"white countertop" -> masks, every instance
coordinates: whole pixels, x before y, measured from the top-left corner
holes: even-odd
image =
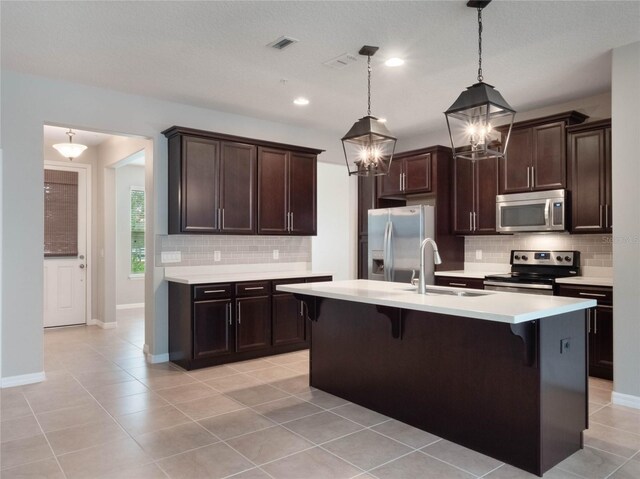
[[[365,280],[353,280],[277,286],[277,290],[320,297],[393,307],[494,321],[514,324],[597,306],[597,301],[565,297],[536,295],[432,286],[428,288],[435,290],[451,290],[488,293],[482,296],[466,297],[433,294],[429,295],[419,295],[411,285],[404,283],[395,283]]]
[[[613,277],[582,276],[578,276],[576,277],[559,278],[554,281],[559,284],[567,284],[589,286],[600,286],[613,287]]]
[[[234,282],[272,280],[294,278],[301,278],[327,276],[332,276],[333,273],[304,270],[294,270],[290,271],[269,271],[247,272],[228,272],[220,273],[195,271],[193,272],[165,272],[164,280],[185,284],[206,284],[213,283]]]

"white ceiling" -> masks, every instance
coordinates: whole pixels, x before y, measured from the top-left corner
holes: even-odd
[[[106,88],[307,127],[325,129],[341,135],[366,111],[366,57],[343,70],[333,70],[322,63],[344,53],[356,54],[364,43],[381,47],[373,59],[372,114],[388,119],[388,128],[398,137],[443,127],[443,113],[463,89],[475,82],[477,63],[477,27],[475,10],[466,7],[466,1],[332,1],[90,2],[1,2],[1,68],[73,81]],[[495,1],[484,10],[483,59],[485,81],[497,87],[516,110],[525,111],[610,90],[610,49],[640,40],[640,1]],[[284,34],[300,41],[280,52],[265,45]],[[405,66],[391,69],[382,64],[392,55],[406,58]],[[292,104],[293,98],[301,95],[310,98],[311,104],[303,108]]]

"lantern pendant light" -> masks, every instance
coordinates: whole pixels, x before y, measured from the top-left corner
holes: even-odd
[[[445,113],[454,158],[462,158],[474,160],[505,157],[511,130],[516,112],[493,86],[483,82],[482,63],[482,10],[489,4],[491,0],[478,1],[468,1],[467,6],[477,9],[478,19],[478,83],[474,84],[461,93],[457,99]],[[496,128],[496,119],[502,124],[499,132]],[[506,133],[504,143],[500,143],[501,133]]]
[[[87,147],[87,146],[73,142],[72,138],[75,134],[70,128],[66,133],[69,138],[69,143],[64,143],[54,144],[53,147],[63,156],[67,158],[71,161],[81,155]]]
[[[344,153],[349,175],[366,176],[378,176],[387,174],[395,151],[396,139],[379,119],[371,115],[371,58],[379,48],[372,46],[363,46],[358,54],[367,56],[368,76],[368,104],[367,115],[356,122],[342,139]]]

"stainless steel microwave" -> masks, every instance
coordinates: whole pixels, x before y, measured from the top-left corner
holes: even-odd
[[[510,194],[496,196],[496,232],[505,233],[530,232],[563,231],[567,229],[566,203],[567,198],[566,191],[562,189],[555,190]]]

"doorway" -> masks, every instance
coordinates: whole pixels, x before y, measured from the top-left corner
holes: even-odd
[[[90,236],[91,212],[91,193],[90,189],[91,165],[71,165],[59,162],[46,161],[44,171],[44,210],[45,220],[43,269],[44,273],[44,327],[53,327],[86,324],[90,307],[90,299],[87,294],[90,289],[91,277],[88,273]]]

